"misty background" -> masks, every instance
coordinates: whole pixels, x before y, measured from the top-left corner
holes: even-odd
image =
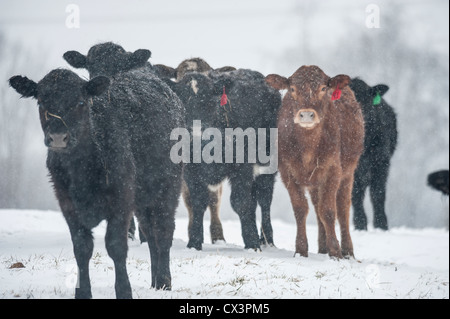
[[[143,47],[152,51],[151,63],[175,67],[185,58],[202,57],[214,68],[229,65],[256,70],[266,75],[273,72],[288,77],[302,65],[319,65],[330,77],[341,73],[360,77],[372,86],[383,82],[391,87],[384,98],[392,105],[398,115],[399,144],[392,161],[388,185],[386,209],[390,226],[425,227],[448,227],[448,198],[426,186],[426,177],[430,172],[449,168],[449,2],[445,0],[399,0],[393,1],[329,0],[313,1],[233,0],[223,1],[201,0],[129,0],[125,1],[51,0],[4,0],[0,5],[0,208],[59,210],[45,167],[46,151],[39,122],[37,105],[34,100],[22,99],[6,82],[12,75],[24,75],[38,82],[53,68],[70,68],[61,57],[68,50],[77,50],[85,54],[92,45],[110,40],[121,45],[129,52]],[[272,217],[294,222],[293,212],[287,192],[278,175],[272,207]],[[222,219],[238,219],[229,203],[229,188],[226,186],[221,208]],[[365,12],[369,4],[375,4],[380,10],[379,28],[369,28],[367,22],[372,12]],[[75,4],[79,11],[79,27],[74,27],[73,13],[71,4]],[[177,216],[188,216],[183,201],[180,201]],[[366,204],[369,221],[372,221],[372,209],[367,195]],[[315,223],[315,215],[312,210],[307,221]],[[76,70],[79,75],[87,77],[87,72]]]

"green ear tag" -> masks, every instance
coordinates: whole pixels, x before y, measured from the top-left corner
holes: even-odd
[[[375,106],[380,104],[382,99],[380,94],[378,91],[376,95],[373,99],[373,105]]]

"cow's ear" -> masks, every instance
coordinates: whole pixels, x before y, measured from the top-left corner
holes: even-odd
[[[288,89],[289,87],[289,79],[286,78],[276,74],[270,74],[264,78],[267,84],[277,90],[281,90]]]
[[[384,84],[380,84],[375,86],[371,88],[372,94],[373,98],[374,97],[378,94],[381,96],[382,96],[389,90],[389,86],[388,86]]]
[[[177,72],[174,68],[160,64],[153,66],[153,69],[157,76],[161,78],[162,79],[173,79],[177,77]]]
[[[68,51],[64,53],[63,57],[66,61],[70,65],[75,68],[86,68],[87,63],[87,59],[85,55],[82,54],[77,51]]]
[[[108,77],[102,76],[98,76],[92,79],[84,85],[84,89],[88,96],[96,96],[100,95],[105,92],[108,88],[110,84],[110,81]]]
[[[351,78],[347,75],[346,75],[341,74],[329,79],[328,83],[328,87],[335,89],[337,88],[342,89],[349,85],[351,81]]]
[[[9,81],[10,86],[15,89],[18,93],[22,95],[22,97],[30,97],[37,98],[37,83],[31,80],[26,77],[17,75],[10,78]]]
[[[144,66],[147,62],[151,56],[151,51],[146,49],[138,49],[130,55],[127,62],[128,66],[130,69],[137,68]]]

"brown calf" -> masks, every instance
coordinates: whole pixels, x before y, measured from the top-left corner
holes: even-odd
[[[288,89],[278,116],[279,152],[279,169],[283,182],[288,189],[297,224],[296,252],[303,256],[308,256],[308,246],[306,234],[306,217],[308,213],[308,203],[304,193],[308,190],[316,211],[319,228],[319,253],[327,253],[333,257],[354,256],[353,247],[349,229],[349,219],[354,173],[363,150],[364,136],[364,122],[360,105],[356,100],[353,92],[348,86],[351,78],[346,75],[339,75],[330,79],[318,66],[302,66],[289,79],[273,74],[266,77],[266,82],[277,90]],[[335,228],[336,214],[340,225],[341,235],[341,247],[336,237]]]

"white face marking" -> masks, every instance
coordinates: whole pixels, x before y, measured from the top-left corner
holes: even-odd
[[[197,84],[199,83],[194,79],[191,82],[191,87],[194,93],[197,94],[199,89],[198,88]]]
[[[187,70],[192,71],[194,71],[198,69],[198,66],[196,62],[190,61],[188,61],[186,62],[187,66]]]

